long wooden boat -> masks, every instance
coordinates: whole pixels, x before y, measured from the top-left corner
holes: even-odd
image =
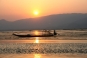
[[[28,34],[24,35],[18,34],[12,34],[19,37],[48,37],[55,36],[53,34],[49,34],[37,35],[32,35]]]
[[[21,34],[17,34],[13,33],[13,35],[20,37],[51,37],[57,35],[57,33],[55,31],[55,29],[53,34],[49,32],[49,34],[35,35],[27,34],[23,35]]]

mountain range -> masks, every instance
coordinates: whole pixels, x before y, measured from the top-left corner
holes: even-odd
[[[26,30],[39,29],[37,30],[42,29],[82,29],[87,28],[87,14],[77,13],[73,13],[69,14],[55,14],[41,17],[33,18],[22,19],[14,21],[13,22],[5,20],[6,19],[1,19],[0,22],[0,30]]]

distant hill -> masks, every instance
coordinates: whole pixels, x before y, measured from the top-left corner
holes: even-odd
[[[82,14],[80,13],[76,14],[78,13],[74,13],[72,14],[58,14],[46,16],[35,18],[31,18],[18,20],[13,22],[11,22],[4,20],[5,19],[0,20],[0,30],[25,30],[38,29],[74,29],[87,28],[87,14]]]

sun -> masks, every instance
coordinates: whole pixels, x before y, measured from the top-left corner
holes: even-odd
[[[35,10],[34,13],[34,15],[38,15],[39,13],[39,11]]]

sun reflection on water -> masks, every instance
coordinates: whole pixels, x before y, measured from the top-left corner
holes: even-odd
[[[34,54],[34,58],[41,58],[41,55],[39,54]]]
[[[39,43],[39,37],[36,37],[34,44],[35,43]]]
[[[39,32],[37,31],[35,31],[35,35],[39,35]]]

